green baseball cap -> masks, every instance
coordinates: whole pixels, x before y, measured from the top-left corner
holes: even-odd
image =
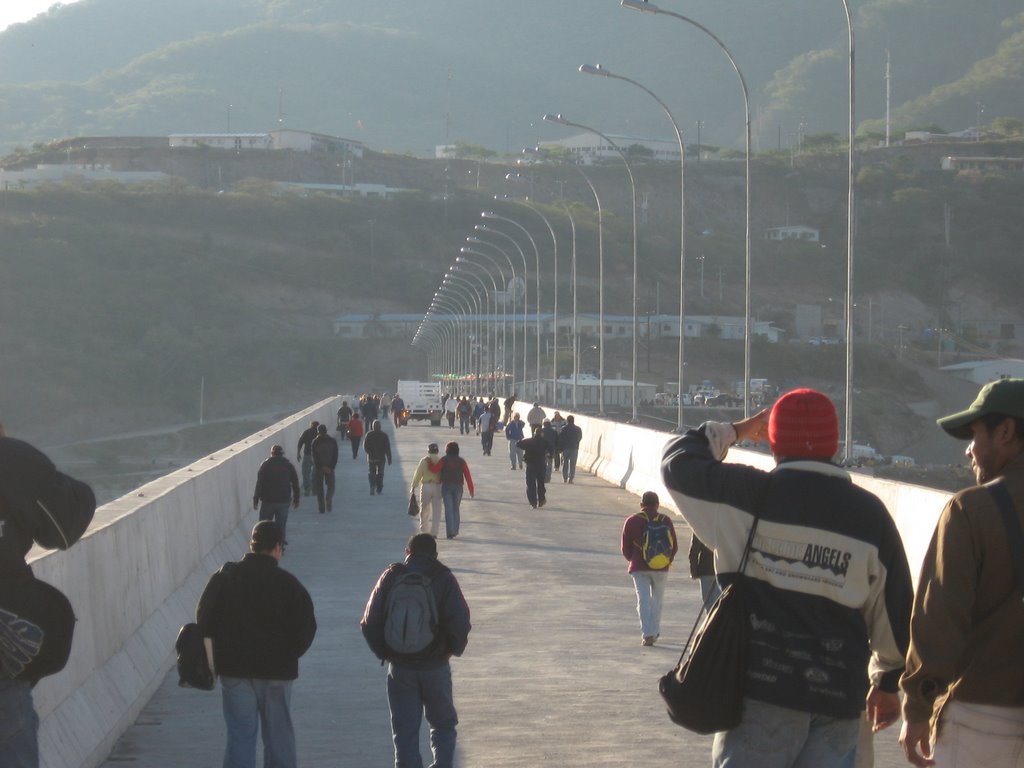
[[[1024,379],[1014,378],[1005,378],[988,383],[980,391],[974,402],[966,410],[938,419],[937,424],[950,435],[958,439],[967,440],[972,438],[970,425],[981,417],[991,414],[999,414],[1016,418],[1024,418]]]

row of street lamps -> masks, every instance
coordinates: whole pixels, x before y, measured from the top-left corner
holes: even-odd
[[[743,385],[744,417],[750,416],[751,342],[752,331],[751,304],[752,287],[751,252],[751,126],[749,93],[745,78],[731,51],[717,35],[696,20],[643,0],[621,0],[621,6],[628,9],[675,18],[703,32],[713,40],[727,57],[738,78],[744,102],[745,128],[744,366]],[[846,311],[845,451],[847,457],[852,456],[852,320],[854,245],[853,213],[854,209],[854,34],[848,0],[843,0],[849,37],[849,104]],[[579,72],[626,82],[644,91],[656,101],[669,119],[676,134],[680,153],[679,337],[678,354],[678,399],[677,428],[683,428],[684,375],[686,223],[685,148],[682,131],[667,105],[654,92],[634,79],[614,73],[601,65],[583,64]],[[632,418],[637,420],[638,275],[636,183],[625,152],[608,136],[596,128],[571,121],[560,114],[545,114],[544,121],[593,133],[607,143],[621,158],[630,181],[632,201]],[[603,209],[595,186],[579,166],[573,166],[580,172],[594,196],[597,208],[598,238],[598,285],[599,413],[605,413],[604,296]],[[528,229],[514,219],[486,211],[481,214],[485,220],[501,222],[513,226],[527,238],[534,253],[535,273],[536,360],[535,365],[538,398],[541,390],[541,318],[540,252]],[[538,207],[530,202],[511,199],[538,214],[543,219],[552,239],[554,281],[552,285],[555,345],[552,368],[555,407],[558,403],[557,350],[558,326],[558,271],[557,239],[550,221]],[[514,236],[492,226],[476,225],[478,233],[495,235],[512,245],[523,261],[523,357],[522,382],[528,382],[526,318],[528,302],[526,255]],[[575,223],[566,205],[573,235],[572,280],[573,308],[573,407],[576,408],[576,384],[578,377],[578,349]],[[470,236],[461,252],[484,257],[477,247],[485,246],[502,254],[508,263],[513,286],[517,279],[510,254],[491,242]],[[418,343],[428,335],[427,321],[436,319],[436,298],[413,342]],[[446,326],[445,331],[433,334],[433,340],[452,341],[452,328]],[[516,380],[515,328],[513,323],[513,349],[512,378]],[[503,276],[506,300],[509,291],[500,266],[492,256],[486,256]],[[463,358],[447,358],[452,366],[468,361]],[[505,320],[503,316],[502,351],[504,356]],[[523,151],[543,155],[541,148]],[[496,360],[492,357],[492,370],[497,370]],[[513,296],[513,321],[515,317],[515,301]]]

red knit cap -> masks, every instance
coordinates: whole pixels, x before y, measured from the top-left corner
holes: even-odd
[[[831,459],[838,451],[838,421],[835,407],[829,398],[816,390],[805,388],[790,391],[776,401],[769,416],[768,433],[771,451],[775,456],[785,458],[808,458]]]

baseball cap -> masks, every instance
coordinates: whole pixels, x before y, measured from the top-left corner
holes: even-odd
[[[641,506],[647,507],[650,506],[657,506],[661,503],[658,494],[652,491],[648,491],[643,493],[641,501]]]
[[[278,545],[284,543],[284,538],[280,526],[275,522],[271,520],[265,520],[259,522],[252,528],[251,539],[254,549],[261,551],[267,551],[272,549]]]
[[[937,424],[954,438],[968,440],[972,438],[970,425],[979,418],[991,414],[999,414],[1015,418],[1024,418],[1024,379],[1016,378],[1005,378],[985,384],[971,406],[960,412],[938,419]]]
[[[428,446],[428,453],[439,453],[439,447],[437,443],[432,442]]]

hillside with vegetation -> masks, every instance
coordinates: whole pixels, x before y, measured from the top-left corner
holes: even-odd
[[[599,63],[641,82],[668,101],[692,143],[693,125],[701,120],[705,142],[735,149],[742,145],[743,108],[734,74],[710,37],[670,19],[627,11],[615,0],[518,0],[514,3],[491,0],[392,0],[386,4],[338,0],[177,0],[81,0],[0,32],[0,98],[5,108],[0,147],[7,151],[74,135],[164,135],[183,132],[264,131],[283,125],[358,139],[379,150],[430,154],[434,146],[463,139],[505,154],[564,133],[540,124],[541,114],[556,111],[614,134],[668,136],[672,133],[643,92],[577,73],[581,63]],[[999,117],[1024,119],[1019,96],[1024,79],[1024,15],[1017,0],[964,3],[954,0],[869,0],[852,4],[857,38],[859,133],[880,135],[885,111],[887,51],[891,61],[894,131],[937,125],[951,131],[978,124],[991,127]],[[687,14],[714,31],[733,51],[750,87],[754,137],[759,149],[801,144],[804,135],[847,131],[847,29],[841,4],[796,0],[786,4],[702,0],[681,4],[666,0],[664,8]]]

